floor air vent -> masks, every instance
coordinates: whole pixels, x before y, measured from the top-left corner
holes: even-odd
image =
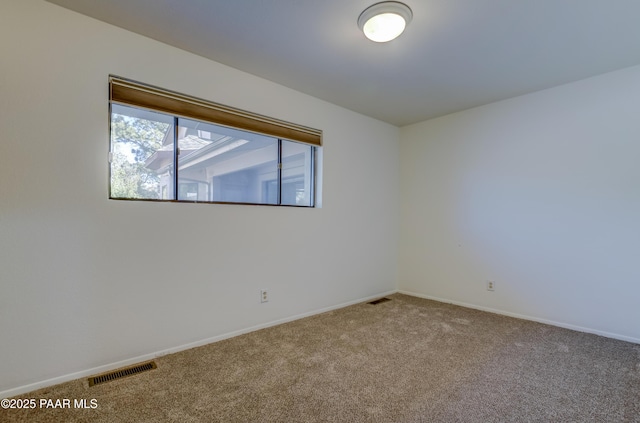
[[[386,298],[381,298],[370,302],[367,304],[375,305],[389,301],[391,301],[391,299],[384,297]]]
[[[99,384],[126,377],[157,368],[157,365],[152,361],[132,366],[116,370],[89,378],[89,386],[93,386]]]

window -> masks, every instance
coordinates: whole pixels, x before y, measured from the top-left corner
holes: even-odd
[[[315,130],[238,110],[111,76],[110,81],[110,198],[190,202],[235,203],[311,207],[315,205],[315,165],[316,149],[321,146],[321,131]]]

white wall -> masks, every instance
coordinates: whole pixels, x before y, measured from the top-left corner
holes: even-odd
[[[0,4],[0,395],[14,394],[159,352],[395,290],[399,206],[398,183],[398,129],[258,78],[38,0],[8,0]],[[108,125],[107,78],[110,73],[278,118],[324,130],[323,207],[318,209],[277,208],[249,206],[133,202],[108,200]],[[259,304],[259,289],[270,289],[270,303]]]
[[[640,67],[634,67],[555,88],[476,108],[406,127],[401,129],[401,230],[399,262],[399,290],[420,295],[526,317],[640,342]],[[485,282],[490,279],[496,282],[495,292],[487,292]]]

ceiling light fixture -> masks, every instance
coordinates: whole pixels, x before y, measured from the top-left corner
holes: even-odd
[[[411,9],[406,5],[402,3],[393,1],[387,1],[374,4],[363,11],[358,19],[358,26],[364,33],[366,37],[375,42],[388,42],[398,37],[404,30],[411,20],[413,16]]]

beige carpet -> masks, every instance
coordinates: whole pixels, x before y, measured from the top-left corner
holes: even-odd
[[[640,345],[610,339],[398,294],[390,296],[393,300],[377,305],[359,304],[157,359],[158,369],[89,388],[86,378],[23,395],[19,398],[96,399],[97,409],[68,409],[0,410],[0,422],[11,422],[329,422],[640,422]]]

